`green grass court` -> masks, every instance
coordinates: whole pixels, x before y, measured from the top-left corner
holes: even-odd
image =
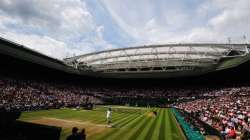
[[[179,140],[186,139],[178,123],[177,122],[171,109],[153,108],[150,109],[146,108],[139,108],[116,106],[112,106],[112,120],[113,128],[108,128],[106,124],[106,107],[100,106],[93,110],[74,110],[66,108],[64,109],[44,110],[42,111],[26,112],[22,113],[20,120],[25,121],[42,124],[62,127],[61,140],[65,140],[68,135],[70,135],[72,127],[77,126],[79,129],[86,128],[87,140],[166,140]],[[156,111],[158,115],[154,116],[152,113],[152,111]]]

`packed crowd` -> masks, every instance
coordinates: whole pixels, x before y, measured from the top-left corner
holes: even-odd
[[[203,98],[209,96],[212,90],[208,88],[203,88],[195,89],[185,88],[181,89],[175,88],[146,88],[120,87],[87,86],[81,85],[69,84],[64,81],[54,82],[36,81],[16,79],[11,78],[7,77],[0,77],[0,108],[4,108],[8,110],[18,110],[22,111],[65,107],[74,107],[90,103],[93,104],[107,103],[112,104],[119,104],[124,105],[126,104],[143,106],[150,105],[158,106],[175,102],[180,102]],[[219,96],[220,92],[216,94],[213,94],[213,96]]]
[[[214,98],[198,99],[193,101],[182,103],[176,104],[176,107],[184,110],[192,114],[197,117],[204,122],[208,124],[214,128],[218,130],[225,139],[239,139],[244,137],[248,137],[250,130],[250,87],[244,87],[225,88],[215,92],[223,93],[218,96]]]
[[[43,82],[38,82],[26,80],[22,80],[6,79],[0,79],[0,108],[3,108],[7,110],[16,110],[25,111],[30,110],[47,109],[51,108],[70,107],[75,107],[90,103],[96,104],[102,102],[97,97],[91,96],[85,93],[81,88],[72,86],[68,86],[61,84],[50,84]]]
[[[141,87],[143,88],[137,87],[108,87],[88,88],[89,93],[94,93],[100,96],[102,96],[102,99],[107,102],[114,104],[123,104],[123,105],[127,103],[133,105],[145,106],[146,105],[151,105],[155,106],[160,105],[171,104],[175,102],[183,102],[190,101],[196,99],[200,99],[208,97],[215,97],[219,96],[223,94],[222,92],[218,92],[217,88],[213,88],[213,89],[206,87],[192,88],[188,87],[180,88],[155,87],[154,87],[149,86],[145,87]]]

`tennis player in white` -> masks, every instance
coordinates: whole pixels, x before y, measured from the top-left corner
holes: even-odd
[[[108,127],[113,127],[111,125],[111,121],[112,113],[111,108],[108,108],[106,116]]]

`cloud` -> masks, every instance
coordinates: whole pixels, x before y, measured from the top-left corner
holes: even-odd
[[[8,39],[10,39],[28,46],[29,47],[51,56],[61,59],[67,56],[71,56],[74,54],[81,54],[102,49],[109,48],[106,46],[113,46],[103,39],[102,32],[97,29],[101,26],[96,24],[84,0],[21,0],[2,0],[0,3],[0,32]],[[96,41],[100,42],[97,45]],[[99,47],[95,46],[99,45]],[[58,51],[54,50],[58,49]]]
[[[169,0],[159,0],[155,1],[149,0],[90,0],[21,0],[0,0],[0,35],[51,56],[61,59],[68,56],[109,49],[120,47],[154,44],[194,42],[227,42],[227,38],[231,36],[232,42],[243,43],[243,34],[249,38],[250,34],[250,5],[248,0],[188,0],[189,1],[177,0],[173,1]]]
[[[62,59],[67,56],[69,57],[70,55],[74,54],[79,55],[82,53],[81,51],[76,49],[72,49],[68,48],[66,44],[63,42],[61,42],[47,36],[30,35],[13,33],[11,32],[6,32],[4,33],[0,33],[0,36],[6,38],[10,39],[12,41],[17,42],[23,45],[27,46],[32,49],[38,52],[43,53],[51,57]],[[70,51],[71,53],[71,54],[69,53]]]
[[[10,17],[16,20],[16,24],[20,24],[24,29],[25,27],[39,29],[44,29],[48,32],[52,33],[52,36],[54,32],[59,32],[66,36],[76,35],[80,33],[79,31],[85,32],[94,29],[94,24],[91,15],[88,11],[84,2],[79,0],[59,0],[61,1],[55,0],[21,0],[23,1],[17,0],[4,0],[0,2],[0,8],[2,15]]]
[[[133,44],[151,44],[158,43],[181,42],[226,42],[228,37],[231,37],[233,41],[243,43],[241,38],[243,35],[250,36],[250,26],[247,25],[250,23],[250,5],[248,0],[213,0],[199,1],[191,0],[187,2],[178,0],[174,2],[169,0],[160,0],[153,3],[149,0],[132,2],[131,0],[125,1],[127,2],[112,0],[103,0],[105,5],[115,20],[123,30],[135,38],[136,42]]]
[[[216,15],[212,17],[207,21],[207,25],[195,28],[191,31],[187,38],[191,41],[195,41],[197,40],[201,41],[220,42],[227,42],[227,38],[232,38],[232,41],[236,43],[242,43],[246,41],[243,39],[243,35],[250,36],[250,28],[248,25],[250,22],[250,6],[248,1],[246,0],[233,1],[217,0],[213,0],[212,4],[211,9],[219,11]]]

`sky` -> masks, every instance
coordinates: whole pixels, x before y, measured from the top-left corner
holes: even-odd
[[[52,57],[59,59],[92,52],[110,49],[154,44],[177,43],[227,43],[229,38],[234,43],[245,43],[250,41],[250,0],[0,0],[0,37],[2,37],[23,45]]]

